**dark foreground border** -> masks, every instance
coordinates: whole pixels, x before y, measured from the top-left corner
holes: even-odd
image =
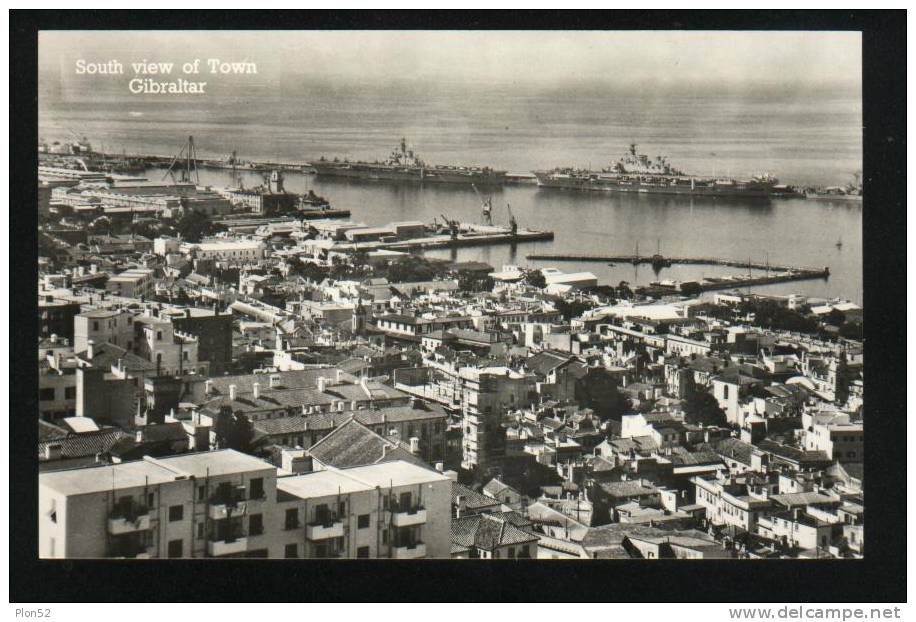
[[[906,11],[800,11],[687,12],[671,11],[588,12],[271,12],[133,11],[10,11],[11,158],[10,201],[11,324],[10,467],[10,598],[12,602],[139,602],[442,601],[819,602],[902,602],[906,600],[906,542],[905,269]],[[36,215],[37,73],[37,30],[42,29],[263,29],[280,28],[652,29],[863,30],[864,164],[865,193],[864,224],[866,340],[868,522],[866,559],[857,561],[696,562],[656,561],[509,562],[435,561],[396,563],[383,561],[309,562],[255,561],[42,562],[36,559],[37,431],[35,424],[37,379],[32,359],[36,341]]]

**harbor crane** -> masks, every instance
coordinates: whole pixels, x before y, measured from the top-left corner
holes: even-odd
[[[493,226],[492,215],[492,197],[488,195],[485,199],[478,189],[475,184],[470,184],[482,204],[482,208],[483,224]]]
[[[518,229],[518,224],[516,218],[512,212],[510,204],[507,201],[507,209],[509,217],[509,224],[512,236],[516,236]]]
[[[458,238],[460,222],[457,220],[450,219],[444,215],[440,214],[445,224],[449,230],[451,238],[454,240]]]
[[[187,142],[173,159],[163,177],[163,181],[167,177],[171,177],[173,184],[178,183],[189,183],[193,181],[196,185],[200,184],[197,162],[197,155],[195,146],[193,136],[189,136]],[[179,179],[176,183],[174,172],[176,169],[179,173]],[[184,164],[183,168],[180,163],[184,159]]]

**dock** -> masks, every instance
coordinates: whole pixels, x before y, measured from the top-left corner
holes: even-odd
[[[386,242],[381,241],[337,243],[332,250],[343,252],[361,250],[369,251],[374,250],[387,250],[402,251],[427,250],[508,244],[512,245],[526,242],[554,240],[554,231],[538,231],[522,229],[513,233],[506,231],[461,233],[454,237],[446,233],[416,238]]]
[[[527,255],[527,260],[536,260],[617,263],[637,265],[642,264],[651,264],[655,267],[666,267],[674,264],[707,265],[742,268],[753,270],[765,271],[766,275],[756,276],[751,275],[710,278],[690,283],[691,287],[700,291],[722,290],[785,282],[829,278],[829,267],[818,268],[774,265],[775,264],[710,257],[668,257],[657,254],[649,256],[626,254],[614,255],[565,253],[563,254],[537,254]],[[684,287],[685,282],[668,286],[654,285],[659,288],[674,291]]]

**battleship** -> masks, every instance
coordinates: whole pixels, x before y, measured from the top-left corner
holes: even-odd
[[[407,148],[406,140],[402,138],[399,145],[384,162],[349,161],[336,158],[329,160],[323,158],[308,163],[318,176],[341,177],[368,180],[433,183],[464,184],[475,184],[479,186],[503,185],[507,180],[507,172],[486,167],[466,166],[429,165]]]
[[[638,153],[636,144],[630,144],[628,152],[614,164],[599,171],[570,168],[558,168],[548,171],[533,171],[539,188],[552,188],[593,191],[702,196],[718,196],[760,198],[769,198],[779,180],[767,174],[744,180],[687,174],[671,165],[664,156],[657,156],[653,161],[646,155]]]

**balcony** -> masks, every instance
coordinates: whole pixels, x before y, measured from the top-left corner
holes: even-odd
[[[311,523],[307,525],[306,532],[307,539],[314,541],[318,541],[333,538],[343,537],[344,533],[343,521],[335,519],[336,520]]]
[[[247,551],[248,542],[246,537],[239,537],[229,540],[213,540],[208,542],[208,554],[213,557],[223,556],[243,553]]]
[[[392,508],[392,516],[391,520],[394,527],[407,527],[426,523],[427,519],[427,514],[424,506],[418,506],[404,510],[398,510],[396,507]]]
[[[425,558],[426,554],[426,548],[425,543],[419,542],[416,543],[393,547],[392,552],[392,558],[397,559],[416,559]]]
[[[150,529],[151,516],[146,508],[134,508],[126,512],[115,510],[110,517],[108,521],[108,526],[109,534],[114,535],[121,535]]]
[[[210,519],[215,520],[221,520],[232,517],[241,516],[245,514],[247,510],[247,503],[244,501],[230,501],[218,503],[211,502],[208,513]]]

